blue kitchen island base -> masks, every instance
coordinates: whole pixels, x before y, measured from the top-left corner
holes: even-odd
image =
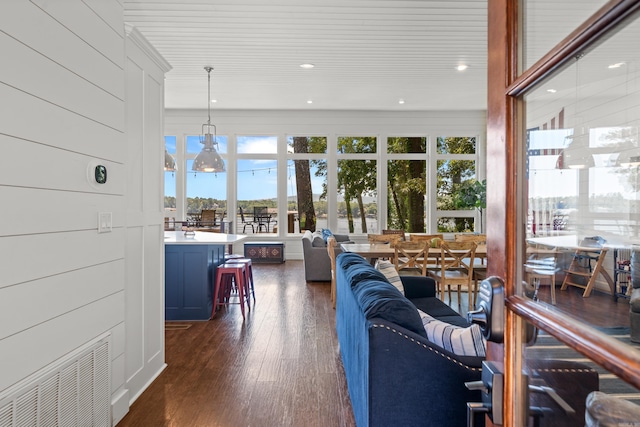
[[[225,248],[229,245],[244,238],[243,236],[229,235],[217,233],[196,233],[195,237],[186,238],[182,232],[165,232],[165,320],[207,320],[211,318],[213,303],[213,290],[215,279],[216,267],[224,263]]]

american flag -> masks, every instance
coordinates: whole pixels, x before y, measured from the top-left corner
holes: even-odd
[[[553,117],[547,122],[543,123],[540,129],[545,130],[561,129],[564,128],[564,108],[562,108],[557,115]]]

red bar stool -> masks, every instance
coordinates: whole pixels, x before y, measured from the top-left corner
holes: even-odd
[[[242,263],[246,265],[246,285],[247,300],[250,300],[249,295],[251,295],[255,304],[255,298],[254,283],[252,271],[252,262],[250,258],[246,258],[239,256],[235,256],[232,258],[226,259],[226,264]]]
[[[215,315],[216,310],[218,306],[223,306],[231,303],[231,292],[234,287],[237,288],[239,303],[241,307],[242,316],[245,317],[245,310],[244,306],[246,301],[248,307],[250,297],[247,291],[247,267],[245,263],[241,263],[229,264],[225,263],[216,268],[216,276],[213,299],[213,307],[211,317]]]

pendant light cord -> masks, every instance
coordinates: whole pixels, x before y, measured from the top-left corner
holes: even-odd
[[[217,139],[217,131],[216,126],[211,124],[211,97],[210,93],[211,81],[211,72],[214,68],[210,66],[205,66],[204,68],[208,74],[208,96],[207,101],[208,113],[207,132],[210,136],[210,129],[213,125],[214,131],[214,137],[212,143],[217,144],[216,137]]]
[[[211,101],[210,100],[210,90],[211,72],[213,69],[213,67],[207,66],[206,65],[205,69],[208,73],[208,96],[207,100],[208,112],[208,125],[210,126],[211,119],[210,108]]]

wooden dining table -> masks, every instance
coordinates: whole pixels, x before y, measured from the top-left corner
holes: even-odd
[[[526,239],[528,243],[545,246],[551,250],[558,252],[564,250],[571,251],[576,253],[583,252],[587,253],[592,252],[596,249],[592,246],[582,246],[582,239],[575,235],[563,235],[559,236],[551,236]],[[584,296],[588,296],[591,291],[591,288],[595,286],[595,279],[599,274],[604,278],[610,289],[611,293],[615,299],[616,287],[613,279],[606,269],[602,267],[606,255],[606,251],[610,248],[615,248],[616,244],[622,247],[630,242],[617,243],[605,243],[601,248],[602,256],[598,258],[596,265],[593,269],[594,274],[589,279],[587,286],[589,290]]]
[[[374,261],[378,258],[388,258],[393,260],[395,256],[395,249],[387,243],[343,243],[340,246],[343,252],[349,252],[358,254],[366,258]],[[485,244],[476,246],[475,254],[477,258],[486,258],[487,254],[487,249]],[[429,257],[437,258],[441,255],[441,251],[439,247],[434,248],[429,248]],[[406,251],[410,253],[412,251]]]

